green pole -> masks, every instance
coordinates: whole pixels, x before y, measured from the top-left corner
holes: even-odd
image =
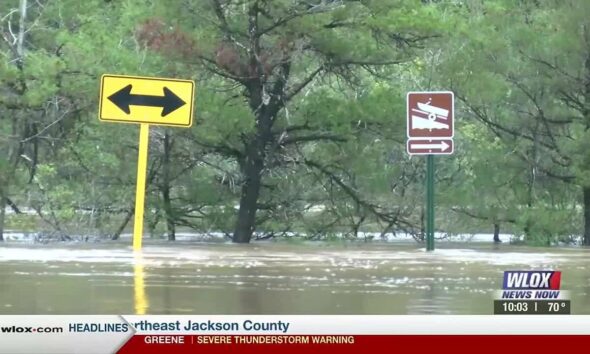
[[[427,163],[426,194],[427,212],[426,235],[426,246],[427,251],[434,251],[434,155],[427,155]]]

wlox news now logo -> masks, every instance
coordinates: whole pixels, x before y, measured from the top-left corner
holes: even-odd
[[[559,299],[561,294],[560,286],[561,280],[561,271],[504,271],[503,286],[500,299]]]

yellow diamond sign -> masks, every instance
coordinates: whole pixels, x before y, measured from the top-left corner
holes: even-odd
[[[163,78],[155,78],[117,75],[107,75],[102,75],[99,105],[99,118],[103,121],[109,121],[133,123],[146,123],[150,124],[188,127],[192,125],[194,99],[194,81]]]

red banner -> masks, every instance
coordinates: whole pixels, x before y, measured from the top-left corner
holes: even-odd
[[[513,353],[517,352],[528,353],[534,352],[545,353],[553,352],[558,353],[568,348],[584,348],[590,340],[590,335],[553,335],[549,336],[535,335],[353,335],[230,335],[135,335],[117,352],[121,354],[140,353],[144,354],[159,353],[209,353],[213,354],[230,353],[258,354],[275,353],[287,354],[294,353],[328,353],[349,354],[366,353],[370,351],[393,353],[450,352],[457,354]]]

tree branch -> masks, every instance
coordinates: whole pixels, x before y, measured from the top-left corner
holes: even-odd
[[[324,69],[323,65],[316,69],[304,79],[300,82],[294,85],[291,89],[285,96],[285,102],[289,101],[303,89]]]
[[[457,207],[451,207],[451,210],[454,212],[466,215],[473,218],[481,220],[488,220],[493,221],[500,222],[517,223],[516,219],[510,218],[498,218],[494,217],[484,216],[480,214],[477,214],[466,209]]]
[[[316,141],[323,140],[339,142],[345,142],[349,139],[344,138],[344,137],[329,133],[322,133],[318,133],[300,136],[291,137],[287,137],[279,140],[279,146],[286,146],[292,144],[303,142]]]

